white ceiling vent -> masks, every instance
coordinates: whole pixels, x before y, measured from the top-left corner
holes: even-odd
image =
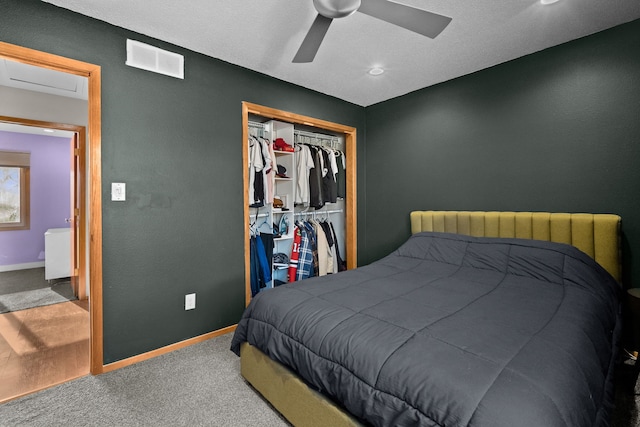
[[[147,44],[132,40],[127,39],[127,56],[126,65],[170,76],[182,79],[184,79],[184,56],[158,48]]]

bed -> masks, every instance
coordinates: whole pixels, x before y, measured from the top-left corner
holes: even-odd
[[[391,254],[367,266],[329,276],[286,285],[258,294],[246,309],[234,335],[230,349],[241,356],[241,374],[295,426],[401,425],[450,426],[608,426],[613,401],[613,376],[621,327],[620,304],[620,217],[616,215],[515,212],[454,212],[420,211],[411,213],[411,238]]]

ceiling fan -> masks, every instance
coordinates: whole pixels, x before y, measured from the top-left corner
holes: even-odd
[[[318,14],[303,41],[292,63],[307,63],[312,62],[333,19],[347,17],[357,11],[420,34],[433,39],[442,32],[452,19],[448,17],[388,0],[313,0],[313,4]]]

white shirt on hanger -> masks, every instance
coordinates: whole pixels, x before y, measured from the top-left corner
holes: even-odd
[[[254,138],[250,138],[248,142],[249,146],[249,192],[249,204],[253,204],[258,202],[255,198],[255,191],[254,187],[255,179],[255,173],[263,171],[264,165],[261,154],[262,144],[258,140]]]
[[[277,158],[274,151],[273,144],[269,141],[265,139],[265,145],[266,143],[268,153],[271,160],[270,166],[270,170],[266,174],[266,180],[265,203],[273,203],[274,197],[275,180],[277,168]]]
[[[295,196],[294,200],[296,204],[301,204],[308,205],[310,201],[309,184],[309,172],[314,166],[314,162],[309,147],[302,145],[296,145],[295,157],[296,163],[296,174],[297,178]]]

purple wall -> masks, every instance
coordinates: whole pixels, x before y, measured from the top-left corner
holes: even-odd
[[[64,219],[70,217],[70,139],[65,137],[54,137],[43,135],[24,134],[0,131],[0,150],[27,151],[31,153],[30,186],[31,190],[30,205],[30,230],[0,231],[0,266],[10,265],[43,261],[39,256],[45,247],[44,234],[49,228],[68,228],[69,224]]]

